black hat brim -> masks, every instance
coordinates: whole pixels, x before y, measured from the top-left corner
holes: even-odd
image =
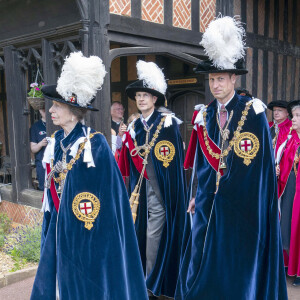
[[[292,110],[294,106],[300,105],[300,100],[294,100],[289,102],[288,101],[287,109],[289,114],[291,118],[293,117],[292,114]]]
[[[83,109],[85,109],[93,111],[100,111],[90,105],[83,107],[76,103],[69,102],[62,98],[61,96],[56,90],[57,85],[44,85],[42,88],[42,92],[45,98],[50,100],[55,101],[69,105],[75,107]],[[95,101],[94,100],[93,98],[91,102]]]
[[[125,91],[128,97],[135,101],[136,101],[135,96],[136,96],[136,92],[139,92],[143,91],[152,94],[152,95],[157,97],[157,100],[155,104],[157,106],[163,106],[165,101],[165,96],[161,93],[156,90],[149,88],[145,87],[143,83],[143,80],[139,80],[137,81],[136,81],[127,86]]]
[[[286,108],[287,110],[288,103],[287,101],[281,100],[275,100],[271,102],[267,105],[267,108],[273,111],[274,107],[279,107]]]
[[[242,60],[240,60],[235,64],[236,68],[234,69],[221,69],[214,66],[211,60],[204,60],[199,63],[196,68],[193,69],[195,73],[200,74],[219,73],[232,73],[238,75],[243,75],[249,72],[248,71],[248,70],[244,68],[244,64]]]

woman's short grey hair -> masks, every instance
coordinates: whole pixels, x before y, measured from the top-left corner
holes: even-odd
[[[87,111],[87,109],[85,108],[77,107],[69,105],[68,105],[70,112],[79,120],[77,121],[82,121]]]
[[[298,105],[293,106],[291,110],[293,112],[295,109],[300,108],[300,107],[299,103]]]

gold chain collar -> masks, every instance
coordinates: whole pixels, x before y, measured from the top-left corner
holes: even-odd
[[[207,111],[203,112],[204,125],[203,130],[204,134],[204,138],[205,144],[210,155],[215,158],[218,159],[226,157],[232,149],[233,146],[235,141],[240,134],[240,133],[247,118],[248,112],[252,104],[253,103],[248,102],[243,112],[242,111],[242,116],[238,124],[237,130],[234,132],[234,136],[233,137],[229,143],[228,147],[220,154],[213,152],[209,144],[208,138],[207,137],[208,135],[206,127],[206,119]]]
[[[59,177],[54,177],[53,175],[53,178],[56,183],[60,183],[61,181],[65,180],[67,174],[72,168],[75,162],[79,159],[82,152],[87,141],[87,138],[85,138],[84,142],[80,144],[79,148],[74,158],[72,158],[68,164],[67,164],[65,169],[61,172],[59,173]],[[95,132],[89,135],[89,137],[90,139],[94,137],[95,134],[103,134],[100,132]],[[51,161],[51,170],[53,170],[53,158]],[[50,137],[54,137],[55,132],[54,134]]]
[[[136,154],[134,152],[134,156],[138,153],[139,154],[144,157],[145,153],[150,153],[150,151],[154,145],[156,140],[157,139],[160,132],[162,128],[162,124],[163,124],[166,118],[167,117],[163,117],[160,122],[154,134],[150,143],[147,143],[141,146],[138,146],[137,143],[136,139],[133,140],[135,147],[131,152],[133,152],[133,150],[136,150]],[[132,126],[133,131],[134,129],[135,121]],[[144,150],[144,152],[142,153],[139,151]]]

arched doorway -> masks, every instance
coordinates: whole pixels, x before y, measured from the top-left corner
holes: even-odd
[[[193,128],[191,122],[194,110],[195,105],[203,103],[205,105],[205,96],[204,92],[195,90],[184,90],[186,91],[181,91],[173,95],[170,99],[170,105],[171,109],[176,115],[179,118],[184,122],[181,124],[180,129],[181,135],[186,147],[185,148],[186,151],[190,138]]]

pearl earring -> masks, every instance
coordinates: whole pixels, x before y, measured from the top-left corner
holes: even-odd
[[[73,115],[71,119],[72,121],[73,123]]]

